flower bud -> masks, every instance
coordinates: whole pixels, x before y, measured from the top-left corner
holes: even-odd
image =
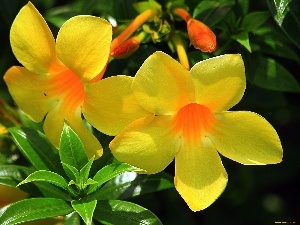
[[[201,50],[202,52],[206,52],[210,53],[216,50],[216,37],[212,30],[203,23],[197,20],[193,19],[189,19],[187,23],[187,29],[189,37],[191,41],[191,42],[195,48]]]
[[[136,37],[132,37],[124,42],[118,46],[111,52],[111,56],[115,58],[120,59],[126,58],[130,56],[132,54],[139,48],[140,41]]]

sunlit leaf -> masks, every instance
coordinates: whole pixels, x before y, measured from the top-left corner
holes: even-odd
[[[72,201],[71,202],[72,206],[75,211],[79,214],[85,223],[86,225],[90,225],[92,224],[92,220],[94,212],[97,202],[97,200],[88,201],[80,200],[74,200]]]
[[[115,163],[108,165],[103,168],[97,172],[95,176],[94,175],[93,180],[97,181],[97,184],[93,185],[92,184],[88,190],[88,193],[91,193],[97,190],[102,185],[106,182],[119,175],[125,172],[140,172],[144,171],[140,169],[125,163]]]
[[[0,184],[3,184],[12,187],[16,187],[18,184],[19,183],[25,179],[26,179],[27,176],[35,171],[34,169],[21,166],[17,165],[0,165]],[[19,187],[20,189],[29,193],[34,193],[38,194],[38,189],[37,189],[31,185],[25,185],[21,187]]]
[[[19,185],[20,185],[31,182],[39,181],[43,182],[47,182],[55,185],[68,191],[68,185],[66,180],[61,176],[53,172],[49,171],[47,171],[39,170],[29,175],[26,179],[19,183]]]
[[[79,179],[81,184],[84,184],[89,178],[89,173],[94,160],[94,157],[92,157],[84,167],[80,170],[79,175]]]
[[[248,32],[240,32],[240,33],[232,35],[233,40],[234,39],[247,49],[250,53],[251,51],[251,47],[250,45]]]
[[[107,201],[98,201],[97,206],[95,210],[94,216],[96,220],[97,220],[103,224],[108,225],[114,225],[118,224],[127,225],[162,225],[161,221],[157,217],[157,216],[150,211],[136,204],[119,200],[109,200]]]
[[[51,198],[32,198],[28,199],[22,200],[8,206],[5,210],[0,217],[0,225],[13,225],[25,222],[30,221],[47,218],[51,218],[53,217],[66,215],[74,211],[71,206],[63,200],[59,199]]]
[[[64,163],[70,165],[74,167],[78,170],[82,169],[83,166],[88,163],[88,158],[83,144],[76,133],[71,129],[71,127],[66,124],[65,123],[61,137],[59,148],[60,148],[59,152],[60,158],[63,164]],[[68,169],[65,173],[69,173]],[[74,174],[69,175],[72,177],[73,175]]]
[[[294,44],[300,49],[300,6],[298,1],[296,0],[267,0],[268,5],[271,12],[275,20],[281,28]]]
[[[37,170],[49,170],[60,174],[64,174],[60,161],[59,157],[58,152],[48,140],[45,135],[38,131],[29,128],[21,127],[10,127],[9,130],[12,136],[14,141],[17,145],[23,154]]]
[[[77,212],[73,212],[65,216],[64,221],[64,225],[81,225],[81,220],[79,214]]]
[[[93,197],[99,200],[118,199],[128,199],[132,197],[146,194],[172,188],[174,187],[173,181],[173,177],[166,173],[162,172],[158,174],[150,175],[146,175],[138,174],[135,172],[125,172],[106,183],[100,190],[94,193]]]

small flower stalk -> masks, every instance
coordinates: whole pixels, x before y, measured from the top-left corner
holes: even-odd
[[[211,53],[215,51],[217,45],[216,41],[216,37],[212,30],[207,26],[203,23],[198,20],[192,18],[189,13],[185,10],[181,8],[177,8],[173,11],[184,20],[186,21],[187,25],[187,27],[188,35],[192,44],[195,48],[200,50],[203,52]]]

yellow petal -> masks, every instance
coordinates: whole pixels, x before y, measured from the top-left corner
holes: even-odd
[[[107,63],[110,51],[110,47],[112,36],[112,28],[109,22],[101,18],[90,16],[75,16],[64,23],[59,31],[56,42],[56,49],[58,58],[78,76],[83,80],[88,81],[92,80],[96,76],[104,69]]]
[[[258,164],[274,164],[282,161],[282,147],[278,136],[275,130],[264,118],[257,114],[250,112],[226,112],[218,114],[217,113],[215,125],[212,129],[210,137],[217,150],[226,157],[243,164],[253,165]]]
[[[53,145],[58,148],[62,131],[65,120],[66,121],[82,141],[87,152],[88,157],[91,158],[94,154],[97,158],[102,155],[103,151],[102,147],[98,140],[84,124],[81,118],[81,110],[79,106],[76,111],[72,112],[65,111],[65,110],[58,106],[57,106],[47,114],[46,118],[44,122],[44,126],[43,128],[46,135]]]
[[[109,146],[113,154],[119,161],[124,162],[145,170],[150,174],[159,172],[166,168],[172,161],[178,149],[175,142],[168,125],[170,125],[171,116],[148,116],[135,121],[129,125],[118,135],[113,139]]]
[[[243,61],[241,56],[237,54],[229,54],[208,59],[200,62],[193,66],[190,72],[194,81],[195,86],[196,98],[198,104],[202,104],[209,108],[214,112],[223,111],[227,110],[238,103],[241,99],[245,90],[246,85],[246,81]]]
[[[59,147],[59,145],[60,139],[64,124],[64,120],[65,120],[64,116],[64,112],[60,109],[59,105],[58,105],[52,109],[46,116],[45,120],[44,121],[43,129],[45,134],[51,143],[57,148]]]
[[[192,211],[198,211],[206,208],[209,206],[218,198],[225,188],[227,183],[227,174],[223,166],[220,158],[217,152],[211,147],[211,143],[207,139],[203,139],[202,145],[200,146],[187,145],[175,156],[175,187],[176,189],[188,205]]]
[[[81,118],[81,108],[79,107],[75,113],[74,116],[71,116],[68,118],[66,120],[70,126],[80,138],[86,150],[89,159],[90,158],[94,155],[96,159],[103,155],[103,149],[99,141],[98,140],[91,132],[83,122]]]
[[[42,121],[46,113],[50,110],[52,106],[56,101],[54,98],[45,94],[47,92],[48,88],[47,84],[48,78],[47,76],[43,76],[33,73],[22,67],[13,66],[5,73],[4,79],[8,87],[9,91],[19,108],[33,120],[36,122]]]
[[[87,84],[85,88],[85,101],[83,107],[83,113],[86,119],[89,123],[100,131],[106,134],[111,135],[116,135],[130,123],[139,118],[140,118],[150,114],[142,108],[140,106],[136,101],[133,94],[131,90],[131,86],[133,78],[128,76],[113,76],[115,77],[110,77],[91,84]]]
[[[22,8],[16,17],[12,25],[10,33],[10,37],[12,49],[16,57],[22,65],[32,72],[40,74],[47,74],[48,70],[54,61],[56,61],[55,50],[55,42],[52,34],[44,19],[34,6],[30,2]]]
[[[188,70],[185,68],[177,61],[168,55],[162,52],[156,52],[146,59],[136,75],[132,85],[133,91],[138,102],[144,109],[157,115],[170,114],[175,112],[184,105],[188,104],[190,101],[187,93],[187,89],[191,83]]]

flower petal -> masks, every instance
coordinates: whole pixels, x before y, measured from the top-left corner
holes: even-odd
[[[175,187],[192,211],[198,211],[206,208],[212,204],[216,200],[226,187],[227,181],[227,174],[222,164],[220,157],[215,149],[212,148],[209,140],[203,138],[203,145],[199,146],[186,145],[185,148],[179,151],[175,158]]]
[[[211,139],[217,150],[224,156],[240,163],[248,165],[263,164],[273,164],[281,162],[282,158],[282,147],[278,136],[275,130],[264,118],[257,114],[252,112],[244,112],[226,112],[218,114],[217,113],[215,127],[212,128],[211,135]]]
[[[30,71],[35,73],[42,74],[47,74],[48,70],[52,64],[52,63],[56,61],[55,48],[55,42],[52,34],[44,19],[31,2],[30,2],[22,8],[16,17],[12,25],[10,33],[10,37],[12,49],[16,57],[22,65]]]
[[[146,59],[144,63],[138,71],[133,82],[132,88],[138,103],[146,110],[156,115],[171,114],[175,112],[184,105],[188,104],[190,101],[187,92],[187,88],[191,82],[188,70],[185,68],[177,61],[168,55],[162,52],[156,52]]]
[[[82,108],[78,107],[76,113],[75,111],[75,115],[68,118],[66,120],[71,127],[79,137],[81,140],[86,150],[89,159],[90,158],[94,156],[95,156],[96,159],[103,155],[103,149],[99,141],[98,140],[87,127],[83,122],[81,118],[81,109]]]
[[[43,129],[45,134],[51,143],[57,148],[59,147],[60,140],[61,134],[63,130],[64,120],[65,120],[64,116],[64,112],[60,109],[59,105],[58,105],[52,109],[46,116],[45,120],[44,121]]]
[[[45,94],[48,90],[47,81],[48,77],[33,73],[22,67],[14,66],[5,73],[4,79],[8,87],[9,91],[12,96],[14,100],[21,110],[33,120],[36,122],[39,122],[43,120],[46,114],[51,108],[53,104],[56,100],[52,97]]]
[[[81,118],[81,108],[79,107],[73,112],[68,112],[64,111],[61,107],[57,106],[47,114],[46,118],[44,122],[44,126],[43,128],[46,135],[53,145],[58,148],[62,131],[65,120],[78,136],[83,143],[85,148],[87,152],[88,157],[91,158],[94,154],[96,158],[101,156],[103,152],[102,146],[97,139],[91,132],[84,124]]]
[[[130,123],[139,118],[140,118],[150,114],[142,108],[138,104],[131,90],[131,86],[133,78],[128,76],[113,76],[85,86],[85,99],[83,107],[83,113],[86,119],[89,123],[100,131],[106,134],[111,135],[116,135]]]
[[[173,135],[172,135],[168,125],[171,119],[170,116],[148,116],[135,121],[129,125],[118,135],[113,139],[109,146],[113,154],[119,161],[124,162],[145,170],[150,174],[159,172],[166,168],[172,161],[178,149],[174,141]]]
[[[241,56],[237,54],[229,54],[227,55],[219,56],[202,61],[193,66],[190,72],[194,81],[195,86],[196,98],[198,104],[202,104],[209,108],[214,112],[225,111],[238,103],[241,99],[245,90],[246,85],[246,81],[244,68],[243,61]]]
[[[56,44],[56,49],[58,58],[78,76],[83,80],[88,81],[92,80],[96,76],[104,69],[107,63],[110,51],[110,47],[112,36],[112,25],[107,21],[98,17],[88,16],[75,16],[64,23],[58,33]]]

